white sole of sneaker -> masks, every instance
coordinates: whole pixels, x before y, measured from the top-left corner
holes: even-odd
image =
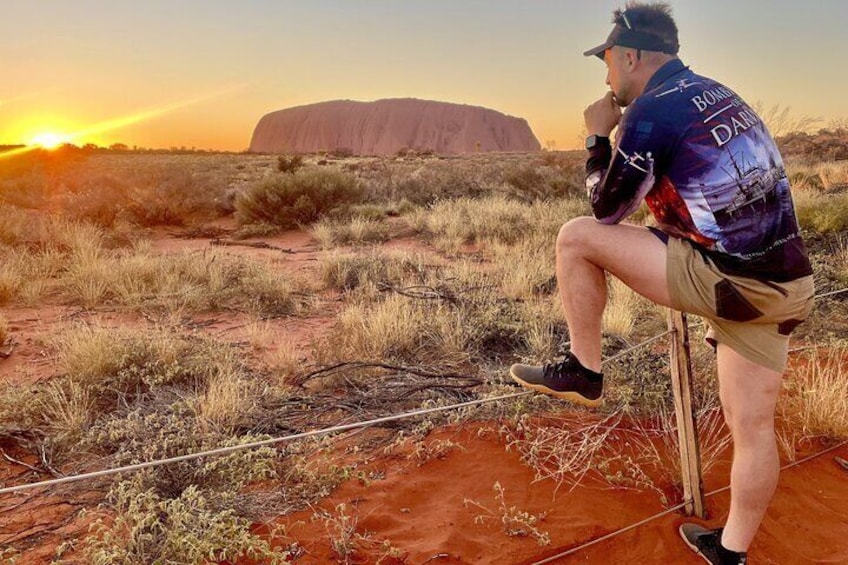
[[[712,565],[712,562],[705,556],[701,553],[697,546],[694,545],[688,540],[683,531],[683,526],[681,525],[678,530],[680,536],[689,548],[708,563]]]
[[[510,371],[510,377],[522,386],[560,399],[570,401],[574,403],[593,408],[600,407],[604,402],[603,396],[595,400],[589,399],[576,392],[566,391],[568,392],[560,392],[541,385],[532,384],[527,382],[520,378]]]

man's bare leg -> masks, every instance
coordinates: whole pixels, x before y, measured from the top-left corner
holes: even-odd
[[[601,370],[601,320],[607,297],[606,271],[614,275],[636,292],[661,305],[670,306],[666,268],[667,249],[665,244],[647,229],[627,224],[604,225],[589,217],[580,217],[567,222],[559,232],[556,247],[556,272],[559,290],[569,330],[571,352],[587,368],[597,372]]]
[[[731,472],[731,502],[729,515],[722,536],[722,546],[733,551],[746,552],[764,516],[777,484],[779,472],[779,462],[774,429],[774,417],[776,402],[781,386],[781,374],[749,361],[725,345],[719,344],[717,354],[720,396],[725,418],[732,434],[734,450]]]

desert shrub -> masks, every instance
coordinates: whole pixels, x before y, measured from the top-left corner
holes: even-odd
[[[354,151],[350,148],[346,147],[339,147],[328,153],[333,157],[342,159],[351,157],[354,155]]]
[[[267,178],[252,186],[248,190],[237,197],[235,202],[236,218],[240,225],[263,222],[286,228],[293,228],[300,224],[309,224],[330,213],[362,201],[363,190],[359,182],[353,177],[337,171],[321,169],[313,169],[278,177]]]
[[[631,337],[637,322],[643,300],[639,295],[614,276],[609,276],[607,280],[608,286],[608,298],[602,319],[602,327],[605,332],[625,338]]]
[[[268,543],[250,533],[249,508],[239,500],[239,491],[250,482],[277,477],[276,454],[270,447],[238,451],[222,456],[189,460],[140,471],[112,486],[104,506],[115,518],[98,520],[93,528],[95,535],[89,538],[85,553],[95,563],[135,563],[139,562],[206,563],[208,559],[229,559],[239,556],[260,558],[264,561],[282,558]],[[83,445],[110,454],[114,464],[129,464],[181,455],[214,448],[233,446],[268,438],[254,435],[227,438],[221,434],[202,432],[188,403],[178,400],[160,407],[148,405],[100,422],[89,431]]]
[[[505,175],[505,181],[518,191],[528,193],[539,191],[545,183],[545,177],[534,164],[527,164],[507,171]]]
[[[812,162],[819,162],[823,160],[841,160],[848,159],[848,130],[838,126],[827,129],[821,129],[815,133],[810,133],[802,131],[787,132],[787,135],[777,136],[776,140],[782,153],[787,156],[798,156]]]
[[[277,169],[283,173],[295,173],[304,166],[303,158],[302,155],[296,154],[291,156],[285,155],[278,156]]]
[[[149,403],[125,414],[117,413],[100,421],[90,428],[82,445],[102,454],[109,454],[116,465],[126,465],[179,456],[186,454],[258,441],[270,438],[252,435],[229,437],[213,431],[203,431],[196,418],[196,411],[183,399],[159,406]],[[161,496],[173,499],[194,485],[207,490],[238,490],[251,482],[276,476],[275,451],[269,447],[242,450],[206,459],[191,459],[149,469],[133,477],[139,489],[145,491],[151,490]]]
[[[0,267],[0,306],[4,306],[18,297],[25,284],[25,280],[17,267],[16,262],[11,263],[6,260]],[[2,254],[5,255],[4,259],[8,259],[9,254]]]
[[[844,239],[840,243],[837,251],[835,255],[835,271],[837,280],[843,285],[848,285],[848,239]]]
[[[58,206],[67,217],[92,223],[102,227],[110,227],[121,219],[129,219],[132,215],[130,211],[134,196],[132,187],[125,181],[118,178],[114,175],[93,173],[87,172],[73,179],[72,185],[57,194]]]
[[[60,376],[45,384],[7,388],[0,397],[0,431],[11,435],[17,430],[26,430],[26,436],[40,440],[51,458],[63,460],[71,453],[79,453],[80,442],[89,434],[93,426],[100,425],[113,414],[162,391],[178,388],[191,391],[205,388],[221,374],[239,374],[243,371],[231,350],[209,340],[182,336],[166,331],[123,330],[99,326],[78,326],[52,337],[50,344],[55,352],[55,360]]]
[[[31,164],[31,168],[9,177],[0,176],[0,201],[21,207],[48,210],[72,219],[89,221],[105,227],[112,227],[118,220],[146,226],[162,224],[182,225],[225,215],[233,211],[226,179],[215,170],[194,170],[181,166],[135,156],[139,160],[130,167],[122,167],[119,162],[94,159],[63,161],[61,167],[36,162]]]
[[[10,328],[9,323],[6,317],[0,313],[0,348],[4,345],[10,336]]]
[[[790,171],[789,176],[790,184],[794,190],[807,190],[811,189],[816,190],[820,190],[824,189],[824,185],[821,179],[817,173],[808,169],[801,169],[803,170]]]
[[[545,518],[545,513],[536,515],[515,506],[508,506],[505,499],[505,490],[498,481],[493,484],[495,494],[495,499],[498,504],[498,508],[494,510],[483,504],[469,498],[464,499],[464,504],[467,508],[473,506],[485,512],[474,517],[475,523],[482,524],[488,521],[498,522],[503,526],[505,535],[522,537],[531,536],[536,540],[539,546],[545,546],[550,544],[550,536],[547,531],[541,529],[538,525]]]
[[[531,363],[548,362],[556,360],[563,355],[566,349],[565,345],[568,340],[568,333],[559,297],[554,295],[524,301],[520,303],[520,314],[519,318],[522,328],[521,335],[522,347],[515,351],[517,357]]]
[[[402,296],[391,296],[385,300],[372,306],[358,305],[349,306],[340,316],[335,329],[330,336],[330,343],[334,344],[333,351],[340,359],[375,361],[390,363],[433,363],[443,367],[456,366],[467,362],[469,358],[466,352],[467,338],[454,310],[443,304],[430,305],[412,301]]]
[[[279,226],[263,222],[248,224],[242,226],[231,234],[232,239],[241,240],[275,235],[280,233],[281,229]]]
[[[838,162],[827,162],[818,164],[815,170],[822,183],[822,188],[829,191],[832,190],[848,189],[848,162],[844,161]]]
[[[229,307],[245,309],[256,313],[275,316],[282,316],[297,313],[306,302],[303,298],[303,284],[284,277],[261,264],[242,264],[241,270],[242,274],[235,289],[230,289],[224,294],[228,299]],[[226,286],[221,288],[226,291]]]
[[[365,203],[352,206],[347,212],[346,216],[340,216],[338,220],[349,219],[359,219],[377,221],[389,216],[396,216],[400,214],[399,205],[382,204],[370,203]],[[407,206],[411,204],[407,202]]]
[[[358,175],[366,187],[367,201],[372,202],[389,203],[406,201],[415,205],[428,205],[440,200],[462,197],[480,196],[489,192],[501,181],[499,169],[469,160],[460,162],[448,161],[404,162],[384,163],[376,162],[362,168]]]
[[[225,179],[213,171],[207,172],[190,171],[177,165],[156,167],[138,178],[139,185],[128,205],[132,220],[143,226],[162,225],[184,225],[223,216],[233,212],[233,207],[227,192],[228,188]]]
[[[292,556],[285,550],[275,547],[251,531],[251,521],[228,509],[221,510],[217,493],[205,493],[193,486],[174,498],[162,498],[152,491],[140,490],[127,483],[119,483],[110,494],[110,508],[115,517],[96,521],[92,528],[94,534],[88,538],[83,552],[87,562],[96,565],[133,565],[139,563],[167,563],[177,565],[201,565],[211,560],[216,562],[247,558],[264,563],[287,563]]]

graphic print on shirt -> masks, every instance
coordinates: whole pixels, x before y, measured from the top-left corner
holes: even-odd
[[[742,258],[753,258],[752,253],[761,253],[788,240],[788,236],[797,237],[797,229],[791,225],[783,225],[792,212],[789,184],[781,157],[771,137],[756,114],[737,96],[727,88],[717,86],[689,99],[704,118],[691,126],[690,135],[685,142],[687,149],[700,158],[692,159],[686,183],[678,187],[684,200],[690,203],[690,212],[695,226],[702,235],[714,241],[708,248]]]

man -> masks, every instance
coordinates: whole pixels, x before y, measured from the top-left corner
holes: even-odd
[[[685,542],[711,564],[745,563],[748,548],[776,488],[779,466],[774,431],[774,410],[787,357],[789,332],[811,312],[814,291],[811,266],[800,235],[783,163],[774,142],[758,115],[733,91],[711,79],[695,74],[678,59],[678,32],[668,4],[631,2],[625,11],[614,12],[614,29],[605,43],[585,53],[602,58],[608,69],[606,83],[612,90],[584,111],[588,134],[587,185],[595,218],[575,218],[561,227],[556,244],[556,274],[571,340],[570,351],[562,362],[544,366],[514,365],[510,374],[520,385],[593,407],[602,403],[601,319],[606,300],[606,273],[611,273],[639,293],[661,305],[706,317],[711,327],[707,338],[716,348],[721,404],[734,441],[730,510],[725,527],[711,531],[689,522],[679,528]],[[620,224],[645,199],[660,229]],[[608,138],[618,128],[614,147]]]

